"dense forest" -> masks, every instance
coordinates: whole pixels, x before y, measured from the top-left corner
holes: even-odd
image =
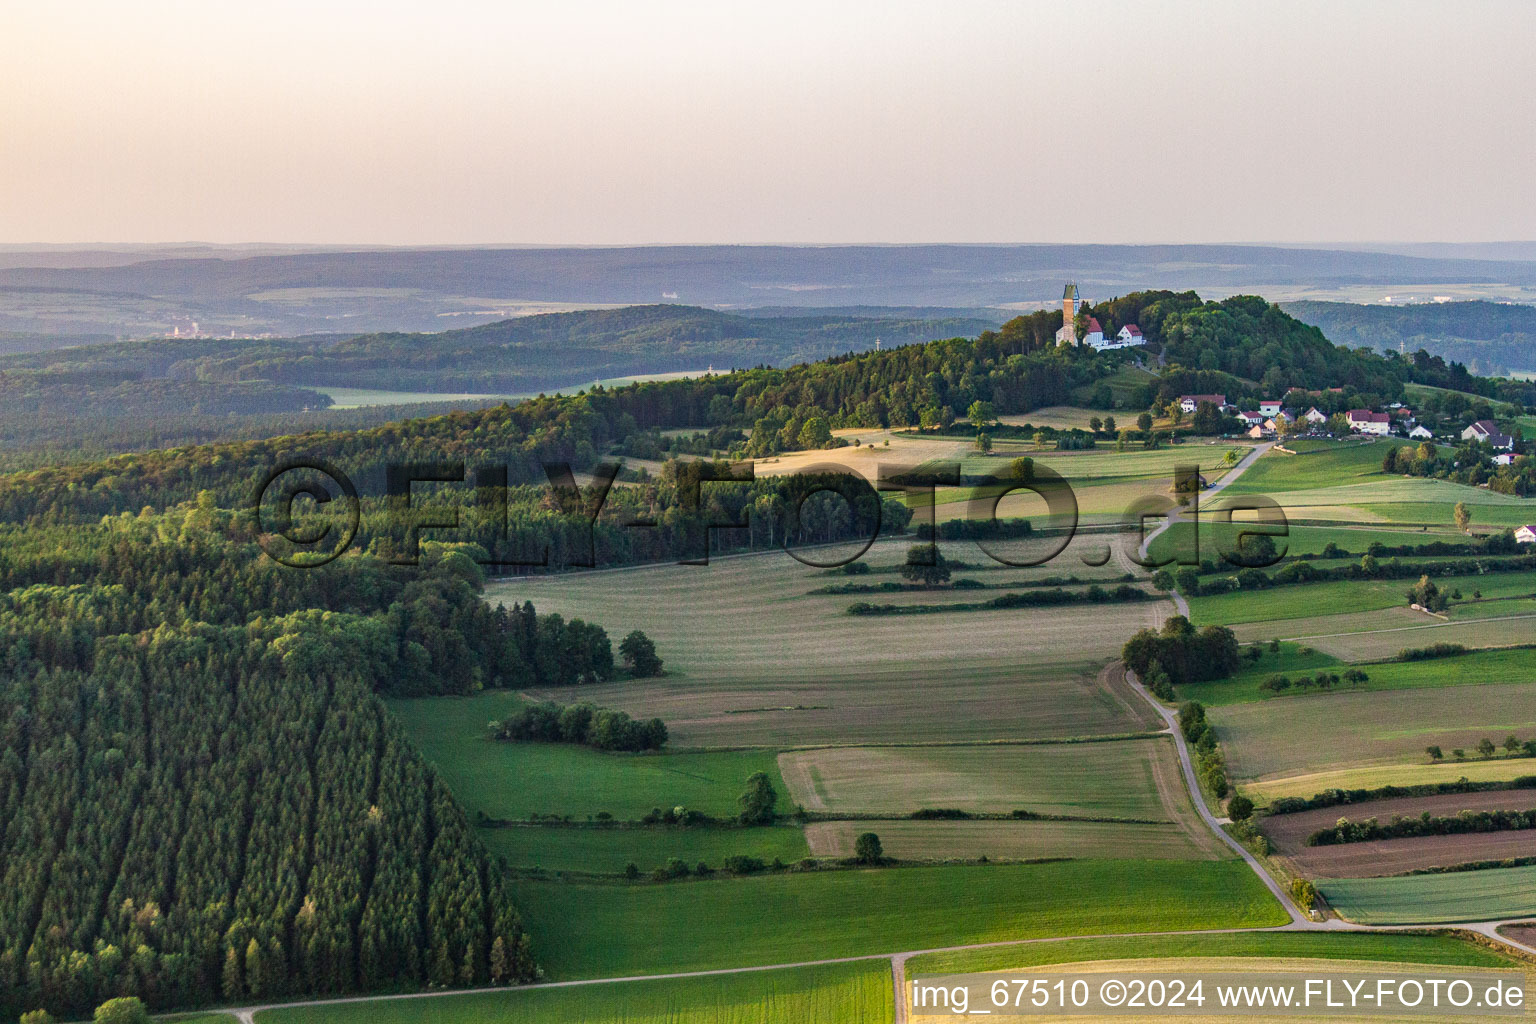
[[[1502,376],[1514,371],[1536,371],[1536,306],[1483,301],[1385,305],[1365,305],[1333,302],[1305,301],[1284,303],[1285,312],[1319,328],[1339,344],[1369,347],[1380,351],[1410,353],[1420,349],[1467,366],[1475,375]]]

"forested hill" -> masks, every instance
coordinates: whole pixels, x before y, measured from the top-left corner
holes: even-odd
[[[1317,326],[1336,343],[1352,346],[1365,346],[1382,351],[1411,353],[1419,349],[1465,364],[1474,373],[1486,376],[1506,375],[1511,371],[1536,372],[1536,306],[1479,301],[1396,305],[1366,305],[1330,302],[1302,301],[1283,304],[1284,311],[1307,323]]]
[[[965,316],[886,316],[846,314],[743,315],[680,305],[652,305],[527,316],[444,333],[336,335],[281,339],[163,339],[0,357],[0,370],[38,370],[52,368],[228,382],[264,380],[299,386],[326,385],[412,391],[511,394],[551,389],[590,380],[635,374],[796,363],[874,347],[877,337],[886,347],[976,333],[996,325],[996,321]]]

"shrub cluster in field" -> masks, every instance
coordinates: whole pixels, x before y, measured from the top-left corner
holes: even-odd
[[[1502,747],[1508,757],[1536,757],[1536,740],[1529,740],[1522,743],[1515,735],[1509,734],[1503,742]],[[1490,737],[1484,737],[1475,748],[1483,760],[1493,759],[1499,748]],[[1441,762],[1445,756],[1442,746],[1430,745],[1424,749],[1431,762]],[[1456,748],[1451,751],[1454,761],[1464,761],[1468,759],[1468,753],[1462,748]]]
[[[1308,847],[1339,845],[1389,839],[1536,829],[1536,808],[1525,811],[1509,810],[1463,811],[1453,816],[1432,816],[1427,810],[1419,817],[1395,816],[1388,824],[1382,824],[1374,817],[1357,822],[1341,817],[1334,826],[1315,831],[1306,840]]]
[[[914,615],[1036,607],[1046,607],[1073,604],[1098,604],[1146,601],[1151,598],[1145,591],[1128,584],[1121,584],[1109,589],[1094,584],[1081,592],[1068,591],[1061,588],[1004,594],[986,601],[942,604],[900,605],[887,604],[877,605],[866,602],[856,602],[848,607],[847,614],[855,616]]]
[[[492,738],[504,741],[529,741],[575,743],[606,751],[635,752],[660,749],[668,740],[667,728],[661,719],[634,720],[625,712],[582,703],[562,706],[552,701],[521,706],[509,717],[488,724]]]
[[[1187,617],[1176,614],[1167,620],[1160,631],[1145,629],[1137,632],[1122,648],[1122,660],[1143,680],[1162,675],[1175,684],[1205,681],[1229,677],[1240,664],[1239,649],[1234,632],[1223,626],[1208,626],[1197,631]]]

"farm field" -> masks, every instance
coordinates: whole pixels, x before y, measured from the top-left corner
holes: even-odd
[[[1377,579],[1373,580],[1343,580],[1282,586],[1256,591],[1240,591],[1189,598],[1192,619],[1198,624],[1222,624],[1307,618],[1334,613],[1355,613],[1406,605],[1405,592],[1414,584],[1415,579]],[[1485,599],[1516,597],[1536,594],[1536,579],[1524,572],[1506,572],[1481,575],[1437,576],[1433,580],[1444,592],[1459,588],[1469,600],[1474,590],[1480,591]],[[1450,610],[1456,610],[1459,603],[1453,602]],[[1426,617],[1418,612],[1420,623]]]
[[[683,752],[635,755],[606,753],[571,744],[508,743],[489,740],[484,726],[518,701],[516,696],[505,691],[487,691],[475,696],[394,700],[388,702],[426,758],[434,762],[469,815],[482,811],[491,818],[525,818],[533,814],[568,814],[580,819],[605,811],[622,820],[638,819],[654,807],[687,806],[718,817],[733,815],[748,776],[757,771],[765,771],[781,794],[784,790],[773,751]],[[564,701],[586,695],[562,693]]]
[[[1526,630],[1536,629],[1536,602],[1511,600],[1501,603],[1503,615],[1465,616],[1467,609],[1487,610],[1494,602],[1452,606],[1450,620],[1439,620],[1404,606],[1366,612],[1237,624],[1233,629],[1241,642],[1289,639],[1319,649],[1343,661],[1370,661],[1395,657],[1403,648],[1427,646],[1436,643],[1458,643],[1471,649],[1526,641]]]
[[[1382,474],[1381,469],[1384,454],[1388,447],[1410,446],[1410,442],[1385,438],[1371,441],[1298,439],[1285,443],[1297,454],[1291,454],[1277,449],[1271,450],[1227,489],[1230,494],[1264,494],[1273,496],[1281,493],[1352,485],[1365,481],[1400,479]]]
[[[1316,884],[1330,904],[1347,919],[1366,924],[1409,924],[1432,921],[1450,922],[1498,919],[1536,914],[1536,867],[1517,867],[1385,878],[1316,879]]]
[[[545,1024],[553,1020],[586,1024],[802,1024],[807,1021],[835,1021],[853,1024],[881,1024],[891,1019],[893,993],[889,966],[884,960],[697,978],[631,982],[563,988],[524,987],[434,998],[427,1002],[416,999],[383,999],[360,1003],[264,1011],[256,1016],[257,1024],[417,1024],[426,1018],[437,1024]]]
[[[1271,932],[1246,934],[1116,937],[1094,938],[976,950],[924,954],[908,960],[908,974],[1002,971],[1036,966],[1159,958],[1158,971],[1177,970],[1181,961],[1232,958],[1275,960],[1434,964],[1494,969],[1517,967],[1520,963],[1481,945],[1444,935],[1377,934],[1357,932]]]
[[[1170,606],[1160,601],[1108,606],[1088,619],[1075,607],[978,611],[952,617],[847,616],[850,595],[807,595],[833,578],[776,552],[713,561],[709,566],[660,566],[492,584],[486,595],[492,601],[532,600],[539,610],[603,622],[613,635],[643,628],[666,660],[667,676],[582,687],[582,699],[666,721],[676,747],[992,740],[1115,734],[1141,731],[1151,714],[1132,694],[1112,691],[1097,680],[1099,668],[1117,655],[1126,635],[1159,622]],[[875,545],[882,560],[903,559],[909,540]],[[1063,564],[1037,569],[1042,576],[1072,571]],[[935,601],[953,601],[953,594],[935,592]],[[539,694],[569,701],[569,692]]]
[[[518,879],[510,882],[542,962],[553,978],[598,977],[772,963],[1054,935],[1278,925],[1286,916],[1243,861],[1079,860],[1044,864],[915,867],[771,874],[744,878],[661,884],[591,885]],[[646,921],[644,929],[623,928],[625,922]]]
[[[1461,656],[1410,662],[1361,663],[1357,666],[1369,676],[1368,681],[1358,686],[1340,683],[1340,689],[1325,693],[1313,690],[1303,694],[1291,688],[1278,694],[1258,688],[1264,680],[1277,673],[1292,679],[1323,667],[1336,674],[1351,666],[1316,650],[1310,657],[1298,654],[1292,658],[1266,656],[1253,667],[1225,680],[1178,686],[1180,698],[1198,700],[1210,706],[1271,700],[1331,699],[1339,693],[1517,683],[1536,678],[1536,649],[1523,647],[1517,649],[1476,651]]]
[[[479,829],[480,838],[491,853],[504,858],[512,868],[536,868],[557,872],[584,872],[619,875],[631,861],[645,874],[677,857],[692,869],[701,861],[718,870],[726,856],[741,855],[791,864],[811,854],[803,828],[791,825],[742,828],[680,827],[635,827],[631,828],[536,825]]]
[[[1275,538],[1276,547],[1293,557],[1320,554],[1330,542],[1343,550],[1352,552],[1351,560],[1357,560],[1375,541],[1390,546],[1424,544],[1439,541],[1450,543],[1464,542],[1466,537],[1449,526],[1443,529],[1410,529],[1341,524],[1320,525],[1288,522],[1286,535]],[[1252,513],[1234,513],[1234,522],[1225,522],[1221,507],[1230,488],[1213,498],[1213,508],[1205,508],[1199,528],[1200,558],[1217,557],[1220,553],[1234,550],[1237,534],[1252,527],[1254,520]],[[1153,559],[1174,558],[1192,554],[1194,523],[1177,522],[1153,541],[1149,553]],[[1247,472],[1239,480],[1246,480]]]
[[[1441,745],[1449,755],[1453,748],[1473,749],[1484,736],[1499,742],[1512,732],[1523,739],[1536,737],[1536,681],[1478,687],[1475,701],[1460,687],[1398,691],[1389,693],[1334,693],[1325,698],[1236,704],[1212,709],[1210,720],[1216,724],[1234,778],[1260,780],[1347,767],[1421,760],[1426,745]]]
[[[974,821],[852,820],[809,823],[804,835],[814,857],[852,857],[857,835],[874,830],[881,838],[885,855],[902,860],[988,859],[994,861],[1089,857],[1145,858],[1155,860],[1193,860],[1225,856],[1228,850],[1208,833],[1195,832],[1198,822],[1185,825],[1082,821]]]
[[[1354,768],[1296,775],[1251,783],[1244,786],[1244,793],[1261,806],[1272,800],[1284,797],[1309,798],[1328,789],[1376,789],[1390,785],[1405,786],[1452,782],[1464,777],[1471,781],[1506,781],[1525,775],[1536,774],[1536,764],[1524,759],[1506,759],[1428,764],[1423,762],[1418,763]]]
[[[1536,838],[1531,831],[1509,831],[1466,835],[1427,836],[1303,849],[1288,858],[1302,873],[1315,878],[1346,878],[1387,877],[1425,869],[1530,857],[1536,849]]]
[[[1159,738],[1095,743],[929,747],[860,747],[786,752],[779,757],[780,768],[794,801],[813,811],[837,813],[907,813],[924,808],[953,808],[970,812],[1006,813],[1020,809],[1042,814],[1165,820],[1166,779],[1179,785],[1177,761],[1171,740]]]
[[[1463,810],[1526,810],[1536,807],[1536,788],[1441,794],[1418,797],[1392,798],[1268,816],[1261,820],[1262,829],[1282,853],[1293,853],[1305,849],[1305,839],[1319,829],[1333,826],[1340,817],[1359,822],[1371,817],[1386,822],[1398,816],[1416,817],[1425,812],[1435,817],[1453,816]],[[1469,839],[1465,835],[1448,838]]]

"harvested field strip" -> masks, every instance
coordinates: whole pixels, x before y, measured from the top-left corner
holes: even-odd
[[[1318,879],[1317,886],[1332,906],[1349,920],[1369,924],[1407,924],[1485,920],[1536,915],[1536,866],[1386,878]]]
[[[1383,877],[1477,862],[1493,862],[1536,856],[1536,839],[1530,831],[1416,837],[1302,849],[1288,858],[1308,876],[1336,878]]]
[[[1333,826],[1338,819],[1345,818],[1358,822],[1373,817],[1384,823],[1396,817],[1417,817],[1426,812],[1433,817],[1452,816],[1463,810],[1528,810],[1536,806],[1536,789],[1499,790],[1379,800],[1264,817],[1261,822],[1262,828],[1282,853],[1292,853],[1306,848],[1306,839],[1316,831]],[[1536,854],[1536,842],[1527,837],[1533,847],[1532,852]],[[1448,838],[1469,839],[1466,835]],[[1536,762],[1528,762],[1535,770]]]
[[[1374,789],[1389,785],[1403,786],[1454,782],[1463,777],[1473,781],[1506,781],[1536,771],[1536,764],[1522,760],[1500,759],[1501,760],[1424,764],[1402,764],[1357,768],[1306,774],[1251,783],[1244,787],[1244,792],[1261,806],[1280,797],[1310,798],[1328,789]]]
[[[814,822],[806,827],[806,840],[814,857],[847,857],[853,855],[855,838],[868,830],[879,835],[886,855],[902,860],[988,859],[995,861],[1118,856],[1168,860],[1217,858],[1223,852],[1195,841],[1176,824],[1135,824],[1080,821],[925,821],[899,820],[872,822],[840,821]]]
[[[1245,671],[1230,679],[1179,687],[1180,698],[1198,700],[1210,706],[1271,700],[1324,699],[1342,692],[1362,692],[1524,682],[1536,677],[1536,648],[1513,647],[1470,652],[1459,656],[1409,662],[1385,661],[1326,665],[1327,670],[1337,674],[1350,667],[1358,667],[1369,675],[1368,681],[1358,686],[1341,682],[1336,690],[1329,691],[1288,689],[1278,694],[1260,689],[1260,683],[1272,675],[1281,674],[1292,680],[1314,674],[1304,668],[1285,670],[1261,667]],[[1331,657],[1314,655],[1314,660],[1331,661]],[[1265,665],[1262,657],[1257,665]]]
[[[1175,767],[1173,744],[1167,737],[1087,745],[1053,745],[917,748],[869,747],[787,752],[779,756],[779,766],[793,799],[811,811],[833,813],[847,812],[909,813],[925,808],[954,808],[962,811],[1004,813],[1022,809],[1041,814],[1089,815],[1166,821],[1168,817],[1152,767],[1155,758]],[[820,777],[819,788],[810,783],[812,770]]]

